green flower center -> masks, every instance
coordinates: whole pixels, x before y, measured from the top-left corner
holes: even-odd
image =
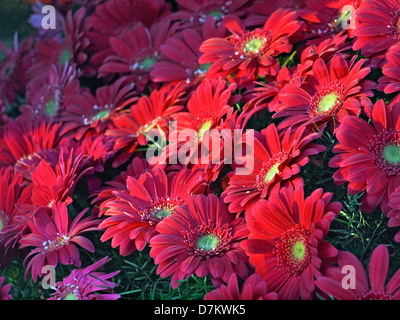
[[[216,10],[214,11],[213,11],[208,14],[209,16],[213,16],[215,21],[217,21],[221,19],[222,17],[222,13],[220,11]]]
[[[217,248],[219,241],[218,237],[212,234],[208,234],[203,236],[198,240],[197,245],[199,248],[205,251],[211,251]]]
[[[338,97],[335,93],[330,93],[323,97],[319,103],[318,106],[319,111],[326,112],[330,111],[336,104]]]
[[[71,54],[69,50],[64,50],[61,55],[60,60],[62,66],[66,65],[66,63],[70,60]]]
[[[1,232],[4,226],[3,223],[3,222],[0,218],[0,232]]]
[[[200,127],[198,135],[198,139],[201,140],[202,140],[203,137],[205,132],[209,130],[210,130],[210,127],[211,129],[213,123],[212,120],[210,120],[206,122]]]
[[[170,215],[171,213],[172,215],[172,211],[167,209],[162,209],[158,211],[155,214],[156,217],[160,219],[162,219]]]
[[[261,50],[263,46],[263,42],[262,40],[258,38],[254,38],[245,44],[245,49],[248,51],[253,52],[257,52]]]
[[[51,115],[53,115],[55,110],[56,104],[54,100],[48,102],[45,108],[45,113],[50,116]]]
[[[77,300],[77,298],[75,294],[71,293],[70,293],[63,299],[66,300]]]
[[[274,164],[268,171],[265,176],[265,181],[266,183],[270,183],[273,179],[275,175],[279,173],[279,169],[278,168],[281,163],[277,162],[279,163]]]
[[[156,63],[156,59],[152,57],[148,57],[144,59],[141,63],[141,65],[140,63],[142,69],[149,69]]]
[[[383,151],[383,156],[386,161],[387,162],[395,165],[400,164],[400,146],[398,145],[390,144],[386,146]]]
[[[93,115],[92,120],[95,121],[104,119],[108,117],[110,113],[110,111],[108,110],[104,110],[99,112],[94,116]]]
[[[306,252],[306,248],[303,242],[304,241],[298,241],[294,243],[292,250],[293,257],[297,260],[302,260],[304,257]]]

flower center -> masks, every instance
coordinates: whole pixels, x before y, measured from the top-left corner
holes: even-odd
[[[163,219],[168,216],[175,212],[175,207],[183,204],[183,200],[177,198],[161,197],[152,203],[150,207],[146,209],[139,212],[142,221],[147,222],[151,225],[155,225]]]
[[[46,251],[52,251],[57,250],[62,247],[69,244],[69,236],[63,235],[59,235],[56,239],[52,240],[48,240],[43,242],[43,249]]]
[[[217,255],[219,256],[223,255],[225,251],[229,250],[231,239],[232,241],[231,229],[227,223],[221,227],[216,226],[210,219],[208,223],[204,222],[194,228],[189,226],[188,230],[184,230],[181,232],[183,236],[184,242],[189,248],[189,255],[193,255],[202,256],[208,257]]]
[[[140,67],[141,69],[145,69],[147,70],[151,68],[156,62],[156,59],[153,57],[148,57],[146,58],[141,62]]]
[[[63,299],[66,300],[77,300],[77,298],[75,294],[71,293],[70,293]]]
[[[288,154],[285,152],[280,152],[272,157],[269,161],[264,163],[262,169],[256,178],[256,182],[255,186],[261,191],[267,186],[280,176],[281,171],[280,173],[279,166],[281,166],[288,158]]]
[[[56,108],[56,104],[55,100],[53,100],[49,101],[46,105],[45,110],[46,115],[50,116],[53,115]]]
[[[206,131],[209,131],[213,124],[213,121],[211,120],[206,121],[203,125],[202,125],[198,131],[198,139],[201,141]]]
[[[400,10],[396,10],[391,13],[391,19],[390,23],[387,27],[391,30],[393,34],[393,38],[398,40],[399,38],[400,40]]]
[[[247,43],[245,45],[246,50],[250,51],[251,52],[259,52],[263,45],[263,40],[256,38],[251,40]]]
[[[99,112],[94,116],[92,118],[93,121],[102,120],[107,118],[110,114],[110,110],[103,110]]]
[[[269,170],[266,174],[264,179],[266,183],[270,183],[273,179],[275,176],[275,175],[279,173],[279,169],[278,168],[280,164],[279,162],[275,164]]]
[[[390,144],[386,146],[383,151],[383,156],[386,161],[391,164],[398,165],[400,162],[400,146],[398,145]]]
[[[318,110],[322,111],[323,112],[329,112],[335,105],[338,98],[338,96],[334,93],[330,93],[322,98],[318,105]]]
[[[278,268],[292,275],[299,275],[308,267],[311,261],[311,243],[310,232],[302,226],[297,224],[292,228],[283,233],[280,238],[276,243],[273,253],[277,259]]]
[[[63,51],[60,57],[60,61],[62,66],[66,65],[66,63],[70,60],[71,54],[69,50],[67,49]]]
[[[268,50],[271,39],[271,35],[266,31],[262,29],[258,28],[253,31],[248,32],[242,37],[237,36],[237,37],[233,39],[234,44],[235,48],[235,55],[242,59],[245,58],[255,58],[264,54]]]
[[[361,295],[360,300],[398,300],[392,295],[388,294],[384,292],[380,292],[370,291]]]
[[[1,232],[4,226],[3,222],[0,218],[0,232]]]
[[[391,130],[381,132],[373,137],[370,141],[368,147],[371,154],[373,160],[378,167],[389,175],[400,175],[400,130],[389,129]]]
[[[340,82],[334,82],[326,86],[316,93],[314,95],[311,100],[308,112],[311,118],[319,116],[328,116],[335,115],[339,111],[343,104],[343,101],[345,88]]]
[[[201,249],[205,251],[211,251],[216,249],[218,245],[219,241],[218,237],[212,234],[207,234],[209,235],[202,236],[197,242],[197,246]]]
[[[212,11],[208,13],[208,17],[209,16],[215,17],[214,18],[215,21],[219,21],[223,16],[223,15],[220,11],[216,10],[214,11]]]
[[[80,300],[81,298],[81,293],[78,286],[72,283],[67,283],[69,284],[63,284],[57,288],[56,287],[56,291],[53,295],[59,300]]]

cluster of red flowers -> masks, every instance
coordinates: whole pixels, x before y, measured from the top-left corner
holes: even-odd
[[[321,166],[320,154],[330,152],[334,154],[326,165],[337,169],[331,181],[338,185],[347,184],[348,195],[362,195],[362,212],[382,211],[387,217],[389,227],[400,227],[400,0],[97,0],[55,1],[57,29],[41,29],[41,4],[36,2],[30,22],[38,31],[11,50],[0,44],[5,54],[0,66],[0,268],[6,267],[10,259],[23,258],[26,278],[31,277],[36,282],[44,266],[71,265],[76,267],[68,277],[57,283],[51,299],[119,299],[117,284],[111,280],[120,271],[96,272],[110,259],[106,257],[81,269],[81,251],[96,252],[91,233],[97,233],[124,257],[148,247],[161,278],[170,277],[172,289],[191,276],[210,277],[215,290],[206,294],[205,299],[399,299],[400,271],[385,285],[390,255],[384,245],[377,247],[371,257],[368,279],[361,263],[352,253],[338,249],[326,239],[330,226],[343,208],[333,194],[320,188],[307,195],[302,168],[306,165]],[[176,138],[186,130],[195,131],[195,147],[206,145],[213,137],[206,132],[221,131],[218,147],[205,162],[202,155],[194,154],[203,161],[173,162],[188,142]],[[229,162],[225,152],[237,130],[244,132],[239,148],[245,148],[246,137],[251,134],[254,142],[251,152],[253,166],[250,172],[243,173],[244,163]],[[77,185],[87,185],[91,206],[76,214]],[[357,270],[356,289],[344,289],[342,267],[350,264]],[[145,157],[147,151],[163,143],[166,162],[154,162]],[[320,141],[325,131],[336,140],[331,151]],[[0,298],[9,299],[9,286],[1,286],[4,279],[0,278]],[[162,134],[162,141],[153,139],[155,133]],[[393,239],[400,243],[400,232]],[[220,162],[212,161],[224,154]]]

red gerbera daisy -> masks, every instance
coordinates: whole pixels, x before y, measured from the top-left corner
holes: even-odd
[[[10,119],[0,132],[0,166],[13,166],[17,163],[31,159],[34,154],[47,150],[56,148],[62,144],[64,139],[60,132],[60,124],[50,122],[43,117],[34,120],[24,117],[19,117],[16,119]]]
[[[18,208],[20,204],[30,203],[31,194],[24,186],[24,180],[21,174],[15,172],[12,166],[4,168],[0,168],[0,267],[5,268],[9,263],[11,257],[19,255],[13,247],[19,239],[20,233],[24,230],[24,225],[17,226],[16,220],[18,220],[17,216],[19,215]]]
[[[191,195],[204,192],[205,184],[203,173],[199,171],[192,172],[191,170],[187,169],[182,170],[177,173],[173,172],[167,175],[163,169],[156,169],[151,172],[145,172],[136,179],[128,176],[126,180],[127,193],[125,190],[116,190],[111,193],[116,197],[105,204],[107,209],[104,214],[108,217],[99,225],[99,229],[106,228],[100,240],[106,241],[112,238],[112,247],[120,246],[121,255],[125,256],[131,254],[135,249],[142,251],[146,244],[150,242],[152,237],[156,234],[156,225],[166,217],[175,213],[178,207],[184,205],[188,200]]]
[[[326,274],[317,279],[316,285],[327,294],[338,300],[400,300],[400,270],[393,274],[390,280],[386,283],[389,267],[389,254],[386,245],[379,245],[374,250],[372,254],[368,265],[369,269],[369,279],[361,262],[352,253],[345,251],[339,251],[338,256],[338,267],[333,267],[327,270]],[[343,278],[347,275],[341,271],[347,266],[353,266],[355,279],[348,283],[348,280]],[[354,285],[355,288],[343,286],[343,279],[349,285]]]
[[[294,11],[279,9],[270,16],[262,28],[258,28],[252,31],[246,31],[242,21],[233,16],[224,17],[224,21],[225,27],[233,34],[225,38],[211,38],[205,41],[199,49],[203,54],[199,60],[199,64],[211,63],[210,69],[208,70],[207,77],[212,78],[219,76],[226,78],[232,75],[236,81],[242,85],[254,80],[259,76],[265,77],[269,75],[276,76],[279,70],[279,64],[275,57],[284,52],[290,52],[292,46],[289,42],[289,37],[297,31],[301,26]]]
[[[369,97],[373,97],[373,90],[377,85],[372,81],[363,79],[370,73],[370,68],[362,67],[365,60],[356,61],[356,56],[349,62],[341,55],[335,55],[327,64],[321,59],[315,61],[312,68],[312,72],[303,84],[299,86],[291,83],[285,85],[279,94],[280,99],[276,111],[274,118],[287,117],[279,124],[279,128],[296,127],[303,124],[312,125],[316,125],[322,132],[329,121],[333,131],[333,125],[339,124],[346,115],[360,115],[362,106],[368,105],[370,102]],[[331,118],[335,121],[330,122]]]
[[[268,200],[259,200],[246,214],[246,219],[250,232],[249,239],[243,242],[243,246],[249,257],[250,263],[254,266],[257,273],[267,282],[269,290],[276,291],[279,299],[287,300],[295,300],[300,298],[304,300],[311,299],[315,289],[315,279],[320,276],[325,264],[337,256],[337,250],[328,242],[323,240],[328,232],[330,224],[340,212],[341,204],[337,202],[330,202],[332,198],[332,193],[323,193],[322,189],[315,190],[309,197],[304,198],[304,188],[282,188],[279,192],[271,195]]]
[[[194,164],[198,163],[199,152],[198,147],[203,141],[205,134],[214,129],[222,129],[221,124],[222,119],[233,112],[232,106],[235,102],[236,97],[233,95],[236,85],[227,85],[226,81],[219,78],[211,80],[205,79],[202,83],[198,85],[195,91],[191,96],[187,104],[187,111],[179,112],[172,115],[173,124],[170,135],[170,143],[165,150],[165,158],[171,163],[175,163],[187,164],[189,163]],[[188,148],[193,151],[188,157],[187,155]]]
[[[171,282],[172,287],[176,288],[179,284],[179,280],[185,279],[195,274],[199,277],[204,277],[210,274],[213,285],[217,287],[221,284],[229,281],[230,276],[234,273],[243,279],[247,278],[249,269],[244,251],[240,248],[240,244],[249,234],[243,218],[236,218],[228,212],[226,205],[214,194],[206,195],[196,195],[189,198],[186,206],[177,207],[175,213],[165,218],[157,225],[156,230],[159,234],[155,235],[151,240],[151,249],[150,254],[158,266],[157,272],[163,278],[172,275]]]
[[[90,40],[90,54],[91,52],[90,64],[96,69],[100,67],[103,62],[108,56],[114,54],[109,41],[111,37],[120,35],[124,29],[130,29],[140,22],[148,29],[155,22],[160,20],[170,13],[170,4],[162,0],[111,0],[98,5],[94,13],[89,16],[86,24],[89,29],[87,33]]]
[[[362,199],[364,211],[369,212],[379,206],[385,214],[388,212],[388,203],[390,196],[400,184],[400,107],[388,107],[382,99],[375,104],[370,115],[371,123],[354,116],[345,117],[336,134],[339,143],[333,147],[333,152],[337,153],[328,164],[332,167],[340,168],[333,176],[336,184],[341,184],[349,182],[348,189],[349,194],[354,195],[366,191]]]
[[[222,285],[218,288],[208,293],[204,296],[204,300],[277,300],[277,294],[274,292],[269,292],[267,289],[267,283],[261,279],[257,273],[254,273],[245,280],[241,287],[239,292],[238,280],[236,274],[232,274],[227,285]]]
[[[72,270],[70,274],[61,281],[56,283],[53,289],[56,290],[48,300],[115,300],[120,298],[120,295],[113,293],[113,289],[117,286],[117,284],[109,280],[119,273],[121,271],[115,271],[108,274],[96,270],[102,269],[106,263],[110,261],[107,256],[85,268]]]
[[[164,44],[166,40],[174,33],[175,27],[171,24],[169,20],[162,20],[160,23],[154,23],[149,29],[139,22],[132,30],[126,28],[120,36],[110,37],[110,43],[113,53],[106,58],[99,70],[99,77],[116,74],[126,76],[128,80],[134,82],[138,90],[142,92],[150,81],[150,73],[153,69],[154,64],[160,60],[160,46]]]
[[[260,199],[265,198],[285,185],[302,186],[303,182],[302,178],[298,175],[300,168],[309,162],[308,156],[317,154],[325,150],[324,146],[317,144],[311,142],[321,136],[320,133],[310,133],[306,131],[305,127],[301,127],[294,132],[287,130],[278,134],[275,124],[271,124],[254,137],[254,148],[249,153],[254,157],[253,168],[249,168],[250,172],[240,174],[233,171],[227,175],[230,177],[228,186],[222,195],[225,202],[229,203],[229,211],[233,213],[238,213],[246,209]]]
[[[353,46],[353,51],[361,50],[362,56],[372,58],[378,58],[374,65],[379,68],[383,63],[385,54],[390,47],[399,43],[400,35],[399,23],[400,13],[400,0],[363,0],[357,12],[357,22],[355,32],[356,39]]]
[[[168,39],[160,48],[160,61],[155,63],[151,72],[151,77],[154,82],[163,82],[182,81],[195,85],[198,81],[203,79],[208,69],[209,64],[199,64],[198,60],[201,55],[200,48],[201,44],[207,39],[214,37],[225,37],[226,30],[223,24],[216,25],[212,17],[207,17],[200,30],[190,29],[186,29],[174,36]]]
[[[43,73],[41,77],[29,82],[26,88],[26,105],[22,105],[19,109],[22,115],[32,119],[45,116],[49,118],[53,121],[58,121],[61,113],[71,102],[72,97],[80,93],[80,84],[77,78],[77,74],[75,66],[67,64],[63,67],[56,65],[51,65],[47,73]]]
[[[154,131],[167,137],[169,122],[171,115],[183,108],[182,103],[182,97],[185,87],[184,85],[178,85],[176,86],[164,86],[157,90],[152,91],[149,97],[143,95],[136,103],[131,106],[129,112],[123,113],[114,118],[111,127],[106,131],[106,135],[110,135],[116,137],[115,148],[119,151],[119,155],[114,161],[113,166],[117,167],[128,160],[134,152],[138,145],[147,145],[150,141],[151,132]]]
[[[85,160],[81,154],[76,155],[73,149],[62,148],[60,151],[57,164],[53,165],[45,160],[41,160],[37,167],[32,173],[32,194],[31,201],[32,205],[52,207],[56,203],[60,201],[69,204],[72,202],[72,194],[76,185],[83,176],[93,173],[93,167],[85,167]]]
[[[54,64],[63,67],[67,64],[77,67],[78,76],[81,76],[84,69],[84,65],[87,61],[88,56],[85,51],[89,45],[89,40],[86,35],[89,26],[84,21],[86,14],[86,9],[82,6],[73,14],[71,9],[67,14],[65,19],[62,23],[63,32],[65,36],[60,41],[60,42],[55,39],[45,39],[35,44],[34,59],[32,66],[29,68],[28,73],[31,81],[34,81],[42,76],[43,73],[47,73],[50,66]],[[89,74],[92,75],[90,70]]]
[[[133,97],[133,84],[126,84],[125,79],[118,79],[115,83],[98,88],[95,95],[91,94],[88,90],[72,97],[70,103],[61,115],[60,119],[63,123],[62,131],[69,134],[73,134],[78,141],[88,135],[98,135],[102,134],[109,128],[112,121],[123,109],[133,103],[136,98]]]
[[[31,258],[26,268],[25,279],[31,269],[32,279],[36,282],[38,276],[42,276],[42,269],[44,265],[49,265],[56,267],[59,262],[65,265],[72,264],[77,267],[81,266],[80,254],[76,244],[91,252],[95,251],[93,243],[81,234],[91,231],[97,231],[99,222],[89,217],[81,219],[88,209],[86,209],[76,216],[72,222],[68,215],[67,206],[64,202],[57,202],[50,208],[40,207],[34,214],[32,222],[28,222],[31,232],[22,236],[20,240],[20,248],[34,247],[26,257],[24,263]]]

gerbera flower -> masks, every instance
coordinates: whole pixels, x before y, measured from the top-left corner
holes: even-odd
[[[121,35],[110,38],[110,43],[113,53],[106,58],[99,70],[99,76],[116,75],[125,76],[136,85],[137,89],[141,92],[146,88],[147,84],[151,81],[150,74],[155,63],[160,60],[160,46],[164,44],[167,39],[175,32],[175,28],[169,20],[162,20],[160,23],[154,23],[149,29],[139,22],[133,29],[125,29]]]
[[[9,294],[9,290],[11,289],[11,284],[7,284],[3,285],[5,279],[4,277],[0,277],[0,300],[4,300],[3,301],[7,300],[11,300],[12,298],[13,297]]]
[[[208,293],[204,296],[204,300],[277,300],[277,294],[274,292],[269,292],[267,288],[267,283],[263,281],[257,273],[254,273],[246,279],[239,290],[238,280],[236,274],[232,274],[227,285],[222,285],[218,288]]]
[[[219,24],[226,15],[231,15],[243,18],[247,13],[251,1],[247,0],[233,0],[229,1],[225,0],[177,0],[178,7],[178,11],[171,14],[169,19],[175,20],[179,20],[182,28],[194,28],[199,27],[206,21],[208,17],[212,17],[214,21],[213,24]]]
[[[68,206],[72,201],[72,194],[76,185],[83,176],[93,173],[93,167],[85,167],[85,161],[87,161],[82,154],[75,154],[74,149],[62,148],[59,153],[58,162],[55,164],[50,163],[43,159],[40,162],[32,173],[32,191],[31,204],[37,206],[46,206],[51,207],[58,202],[65,202]]]
[[[109,280],[119,273],[121,271],[115,271],[109,274],[97,271],[99,269],[103,268],[105,264],[111,260],[106,257],[82,269],[75,269],[66,277],[61,281],[56,283],[53,289],[57,292],[51,293],[51,297],[46,300],[115,300],[120,298],[120,294],[113,293],[113,289],[117,286],[117,284]]]
[[[107,210],[104,214],[108,217],[99,225],[100,229],[106,228],[101,238],[102,241],[106,241],[112,238],[112,247],[120,246],[121,255],[128,255],[136,249],[142,251],[147,243],[149,243],[156,233],[156,225],[166,217],[175,213],[178,207],[184,205],[192,194],[204,193],[205,187],[204,177],[201,171],[197,171],[193,172],[187,168],[178,172],[174,172],[167,175],[163,169],[156,169],[151,172],[145,172],[136,179],[128,176],[126,180],[126,187],[128,192],[116,190],[112,192],[116,199],[106,202]]]
[[[93,253],[95,250],[93,243],[81,234],[91,231],[97,231],[99,222],[90,217],[82,218],[88,209],[86,209],[76,216],[72,222],[68,215],[67,206],[64,202],[57,202],[50,208],[40,207],[34,214],[33,221],[28,223],[31,232],[22,236],[20,240],[20,249],[28,247],[34,247],[25,258],[24,265],[29,258],[30,260],[25,271],[25,280],[31,270],[32,279],[36,282],[38,276],[42,276],[42,269],[44,265],[49,265],[56,267],[58,263],[65,265],[72,264],[77,267],[81,266],[80,254],[76,245],[80,246],[88,251]]]
[[[124,79],[118,79],[115,83],[97,88],[95,95],[87,91],[73,96],[70,103],[62,114],[60,119],[63,123],[62,131],[69,134],[73,134],[78,141],[84,137],[90,135],[99,135],[104,133],[110,126],[114,118],[126,107],[135,101],[134,95],[133,84],[127,84]]]
[[[110,0],[96,6],[95,12],[89,16],[86,24],[89,29],[87,35],[90,40],[90,49],[89,51],[91,55],[90,64],[97,70],[108,56],[114,54],[109,42],[111,37],[120,35],[124,29],[132,29],[138,22],[142,23],[145,27],[150,28],[152,24],[166,16],[170,13],[170,4],[162,0]]]
[[[139,145],[146,146],[150,141],[150,133],[152,130],[167,137],[168,128],[171,115],[183,108],[182,103],[182,97],[185,88],[184,85],[178,85],[176,86],[164,86],[157,90],[152,91],[149,97],[143,95],[136,103],[132,105],[129,111],[121,114],[114,118],[112,124],[105,133],[116,138],[115,147],[119,154],[112,164],[117,167],[129,159]]]
[[[300,127],[294,132],[287,130],[278,134],[275,124],[270,124],[266,129],[262,130],[260,134],[255,134],[254,141],[254,146],[250,153],[254,157],[253,168],[249,168],[250,172],[246,172],[242,174],[234,172],[228,173],[229,179],[228,186],[222,195],[225,202],[229,203],[229,211],[233,213],[238,213],[246,209],[260,199],[265,198],[271,194],[278,191],[281,187],[289,185],[298,186],[303,186],[303,179],[298,175],[300,168],[309,162],[309,156],[320,153],[326,149],[322,146],[311,142],[320,136],[320,133],[310,133],[306,131],[305,127]]]
[[[208,69],[209,64],[199,64],[198,60],[201,55],[200,48],[201,44],[207,39],[214,37],[225,37],[226,30],[223,24],[216,25],[212,17],[207,17],[200,30],[191,29],[185,29],[167,40],[160,48],[160,61],[156,62],[153,67],[151,73],[152,80],[156,82],[164,82],[183,81],[194,85],[203,79]]]
[[[61,124],[53,123],[43,117],[33,120],[26,117],[19,117],[16,119],[10,119],[0,132],[0,166],[13,166],[21,162],[28,161],[35,154],[51,149],[55,149],[65,141],[65,137],[61,135],[60,130]]]
[[[390,196],[389,200],[388,205],[390,209],[388,213],[387,214],[388,219],[389,217],[388,226],[391,227],[396,227],[400,226],[400,187],[398,187]],[[400,231],[399,231],[395,234],[394,239],[396,242],[400,242]]]
[[[213,78],[220,76],[226,78],[231,75],[240,84],[245,84],[252,80],[256,80],[258,76],[264,77],[269,75],[276,76],[279,70],[279,64],[275,57],[284,52],[290,52],[292,46],[289,42],[289,37],[293,34],[300,28],[300,24],[294,11],[279,9],[271,15],[262,28],[258,28],[252,31],[247,31],[243,25],[242,21],[233,16],[224,17],[224,26],[233,34],[225,38],[212,38],[205,41],[199,49],[203,54],[199,60],[200,64],[212,63],[206,77]]]
[[[328,232],[330,224],[340,212],[341,204],[337,202],[331,202],[332,193],[323,193],[323,189],[318,189],[305,199],[303,187],[295,189],[289,188],[283,188],[277,193],[272,194],[268,200],[259,200],[246,214],[246,219],[250,233],[248,240],[243,242],[243,246],[255,270],[268,285],[268,289],[278,293],[278,298],[284,300],[294,300],[298,299],[309,300],[316,289],[315,284],[316,278],[320,276],[326,263],[337,256],[337,250],[328,242],[323,240]]]
[[[329,161],[329,166],[340,169],[333,175],[335,183],[339,185],[348,182],[348,193],[354,195],[366,191],[362,199],[362,207],[367,213],[379,206],[385,214],[388,212],[388,202],[390,196],[400,184],[400,109],[397,107],[388,107],[383,100],[379,100],[374,106],[370,115],[370,123],[360,118],[353,116],[346,117],[336,132],[338,143],[333,147],[333,152],[338,154]]]
[[[5,268],[10,261],[10,257],[18,256],[18,252],[13,248],[15,244],[19,239],[20,235],[23,231],[24,225],[18,225],[19,216],[18,206],[21,204],[30,203],[31,193],[25,186],[24,180],[21,174],[14,172],[14,168],[10,166],[5,168],[0,168],[0,267]]]
[[[356,51],[360,50],[362,56],[370,58],[379,58],[375,62],[375,67],[379,67],[383,64],[385,54],[390,47],[399,43],[399,38],[400,34],[399,26],[400,0],[363,0],[357,12],[357,22],[355,32],[356,39],[353,46],[353,50]]]
[[[383,65],[382,70],[383,76],[378,79],[379,83],[377,87],[378,90],[382,91],[386,94],[391,94],[400,92],[400,79],[399,75],[400,69],[400,45],[397,45],[390,48],[385,56],[386,58],[386,63]],[[392,99],[391,104],[394,104],[400,101],[400,95],[398,94]]]
[[[370,73],[370,68],[362,67],[365,60],[356,61],[355,56],[351,61],[347,61],[342,55],[335,55],[327,65],[321,58],[315,61],[312,67],[312,73],[301,86],[289,83],[285,85],[279,94],[280,99],[279,104],[276,108],[277,113],[273,117],[275,118],[286,117],[279,125],[279,129],[290,127],[296,127],[303,124],[317,126],[322,132],[329,121],[333,131],[333,125],[339,124],[345,116],[350,115],[360,116],[361,111],[361,107],[370,103],[369,97],[373,96],[372,90],[377,85],[372,81],[363,79]]]
[[[189,198],[186,206],[177,207],[175,213],[165,218],[157,225],[156,230],[159,234],[154,236],[151,240],[151,247],[150,256],[154,258],[154,262],[158,265],[157,272],[163,278],[172,275],[171,280],[172,288],[176,288],[181,280],[185,279],[195,274],[199,277],[204,277],[210,274],[212,282],[215,287],[228,282],[230,277],[234,273],[243,279],[247,278],[249,269],[246,256],[240,247],[240,243],[247,237],[248,231],[243,218],[235,218],[227,209],[226,205],[214,194],[207,195],[196,195]]]
[[[34,60],[32,66],[29,68],[28,73],[31,81],[41,77],[43,73],[47,73],[49,66],[54,64],[63,67],[67,64],[77,66],[78,76],[81,76],[84,69],[84,65],[87,61],[88,56],[86,52],[89,45],[89,40],[86,35],[88,28],[88,24],[83,22],[86,15],[86,9],[82,7],[72,14],[72,10],[69,10],[62,25],[64,36],[60,41],[51,38],[36,42],[34,54]],[[92,75],[89,70],[89,75]]]
[[[48,72],[44,73],[41,77],[29,82],[26,88],[26,105],[22,105],[19,109],[22,115],[32,119],[45,116],[53,121],[59,121],[59,116],[63,111],[71,102],[72,97],[80,93],[80,84],[77,78],[77,74],[75,66],[67,64],[63,67],[56,65],[50,65]]]
[[[352,253],[345,251],[339,251],[338,256],[338,267],[332,267],[327,270],[326,274],[318,278],[316,282],[317,287],[330,296],[338,300],[400,300],[400,270],[393,274],[390,280],[386,282],[389,269],[389,254],[386,245],[379,245],[374,250],[368,264],[369,268],[368,277],[362,263]],[[346,273],[342,272],[345,266],[353,266],[355,279],[353,279],[354,288],[350,287],[343,287],[342,283]]]
[[[165,158],[171,163],[180,163],[189,164],[198,163],[198,159],[200,155],[197,147],[204,142],[203,139],[208,132],[212,130],[221,128],[221,120],[233,111],[232,106],[238,97],[233,95],[236,85],[227,85],[226,81],[219,78],[211,80],[205,79],[202,83],[198,85],[195,91],[191,96],[187,104],[187,110],[173,114],[171,117],[173,121],[170,136],[170,143],[165,150]],[[196,150],[188,156],[186,154],[188,150]]]

